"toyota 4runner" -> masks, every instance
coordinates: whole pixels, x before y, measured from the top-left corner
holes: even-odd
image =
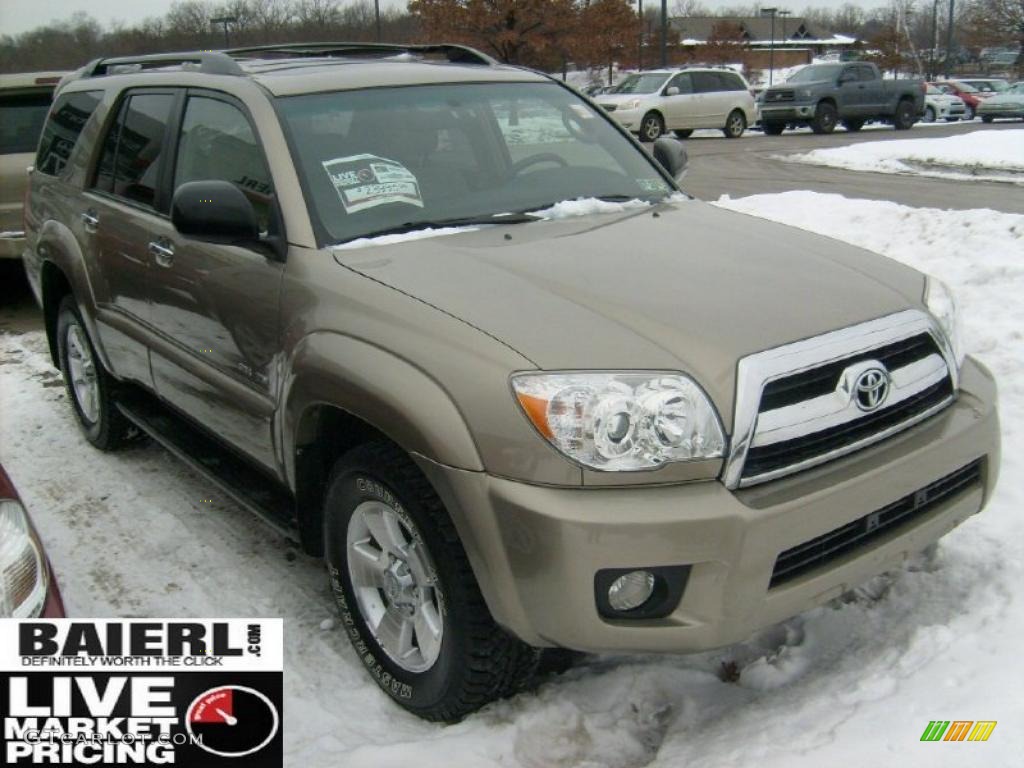
[[[1000,463],[995,384],[985,367],[962,352],[953,297],[942,283],[869,251],[688,199],[676,186],[686,160],[679,141],[662,137],[649,154],[611,117],[557,81],[460,47],[325,44],[100,60],[84,68],[58,90],[30,180],[25,261],[76,416],[89,443],[108,451],[141,429],[324,560],[345,631],[372,677],[401,705],[423,717],[452,721],[513,690],[561,651],[696,651],[741,641],[755,630],[823,603],[928,546],[980,509],[991,495]]]

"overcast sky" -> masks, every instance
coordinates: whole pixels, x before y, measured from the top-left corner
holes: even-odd
[[[105,25],[115,20],[132,23],[151,16],[163,16],[171,6],[171,0],[0,0],[0,33],[14,35],[55,20],[65,19],[78,11],[85,11]],[[799,0],[789,3],[779,1],[775,5],[798,12],[808,6],[835,7],[842,5],[847,0]],[[885,4],[883,0],[853,0],[854,4],[869,8]],[[707,6],[736,5],[738,0],[705,0]],[[407,0],[381,0],[383,6],[401,6],[406,4]],[[669,8],[675,5],[675,0],[669,0]],[[646,0],[650,4],[656,4],[659,0]],[[745,0],[738,1],[745,4]]]

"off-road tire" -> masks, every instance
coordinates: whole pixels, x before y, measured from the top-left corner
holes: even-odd
[[[62,299],[58,309],[57,328],[56,336],[59,362],[67,393],[78,423],[84,435],[90,444],[103,451],[115,450],[124,444],[133,431],[132,426],[117,407],[114,400],[119,384],[104,367],[89,336],[77,304],[70,294]],[[76,394],[68,364],[68,334],[74,328],[78,328],[91,356],[98,394],[98,416],[91,421],[85,414]]]
[[[541,653],[502,630],[494,621],[482,597],[465,552],[446,509],[423,474],[401,449],[389,442],[373,442],[354,449],[337,460],[330,474],[324,505],[325,559],[332,589],[341,616],[342,626],[360,659],[380,687],[402,707],[424,719],[453,723],[491,702],[520,690],[531,682]],[[414,525],[436,568],[436,589],[441,592],[443,628],[440,654],[431,667],[420,673],[410,672],[395,663],[375,639],[359,609],[347,567],[347,527],[354,510],[365,501],[378,501],[398,506]]]
[[[641,121],[639,132],[641,141],[646,142],[653,142],[658,138],[664,134],[665,130],[664,120],[659,113],[653,111],[645,114]]]
[[[726,138],[732,139],[741,138],[747,127],[746,118],[741,110],[735,109],[730,113],[722,130]]]
[[[903,99],[897,105],[893,120],[894,128],[899,131],[907,130],[911,129],[916,121],[914,102],[908,99]]]
[[[778,136],[782,134],[786,127],[786,123],[782,122],[762,122],[762,130],[764,134],[772,136]]]
[[[837,111],[834,105],[827,102],[822,102],[817,105],[814,116],[810,124],[813,132],[816,134],[831,134],[835,129],[837,122]]]

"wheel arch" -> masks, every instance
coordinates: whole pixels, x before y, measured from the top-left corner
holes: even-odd
[[[294,493],[303,548],[312,554],[322,553],[322,503],[328,475],[337,458],[359,445],[376,440],[388,440],[410,455],[460,469],[482,471],[483,464],[465,419],[441,385],[418,367],[366,342],[337,333],[319,332],[306,337],[295,349],[285,378],[279,424],[285,473]]]

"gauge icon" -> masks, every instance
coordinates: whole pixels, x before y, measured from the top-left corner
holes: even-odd
[[[277,709],[266,695],[250,687],[227,685],[208,690],[195,698],[188,708],[185,721],[186,729],[194,744],[207,752],[218,756],[235,758],[250,755],[262,749],[273,740],[279,729],[280,719]]]

